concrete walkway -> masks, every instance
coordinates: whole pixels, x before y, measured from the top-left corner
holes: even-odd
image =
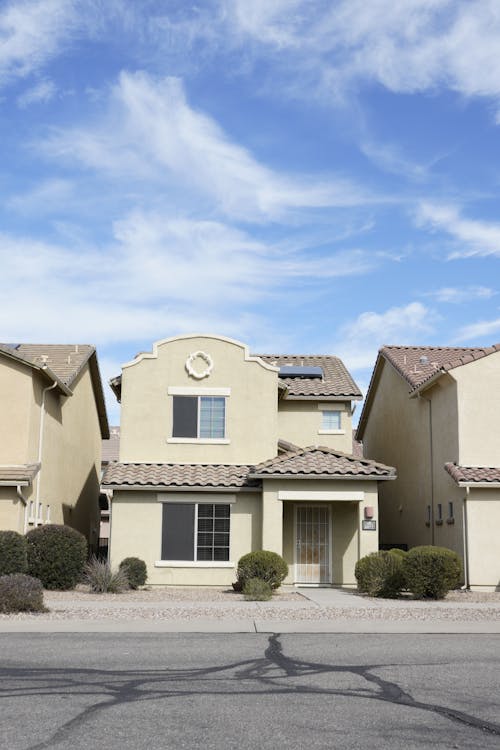
[[[431,602],[427,601],[370,599],[348,589],[303,587],[292,591],[301,593],[297,597],[272,600],[268,602],[246,602],[242,600],[215,601],[203,593],[197,601],[185,601],[173,597],[160,602],[137,599],[132,603],[119,597],[58,600],[47,592],[47,603],[51,611],[46,614],[0,616],[0,633],[136,632],[167,633],[177,632],[214,633],[355,633],[363,634],[396,633],[500,634],[500,601],[468,602],[466,593],[463,600]]]

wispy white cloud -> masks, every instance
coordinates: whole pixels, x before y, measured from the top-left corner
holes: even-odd
[[[57,92],[57,88],[54,82],[49,80],[42,80],[34,86],[29,88],[17,97],[18,106],[23,109],[35,103],[46,103],[53,99]]]
[[[5,207],[9,210],[23,215],[32,214],[37,214],[58,213],[63,203],[67,205],[68,201],[74,194],[74,186],[72,181],[55,178],[45,180],[22,193],[15,194],[5,201]]]
[[[86,167],[123,177],[132,175],[139,178],[171,183],[178,190],[179,184],[209,198],[222,213],[233,218],[252,220],[279,220],[291,212],[328,207],[348,207],[382,200],[371,195],[363,188],[337,176],[320,180],[314,177],[288,175],[263,164],[246,148],[234,142],[211,117],[195,109],[188,103],[182,82],[178,78],[155,79],[143,72],[133,74],[123,72],[112,92],[108,117],[97,126],[54,132],[51,138],[40,146],[53,158],[77,160]]]
[[[114,240],[103,247],[87,246],[82,249],[38,241],[28,237],[0,236],[0,254],[5,293],[0,311],[0,330],[9,331],[9,338],[47,340],[51,336],[60,340],[81,339],[103,344],[155,339],[171,332],[197,329],[221,331],[252,341],[265,337],[266,304],[295,289],[299,295],[304,282],[321,285],[325,279],[368,272],[374,264],[362,251],[341,251],[319,259],[310,248],[293,249],[256,240],[242,230],[214,221],[199,221],[136,211],[114,224]],[[17,304],[19,288],[30,302],[25,308]]]
[[[73,0],[14,0],[6,3],[0,11],[0,36],[2,40],[0,47],[0,85],[18,77],[24,77],[40,68],[59,53],[72,36],[78,24],[77,1]]]
[[[424,296],[431,297],[440,303],[465,303],[480,299],[490,299],[498,293],[489,287],[474,285],[470,286],[456,287],[443,287],[439,289],[425,293]]]
[[[422,337],[428,336],[434,332],[437,321],[437,315],[433,310],[418,302],[412,302],[405,306],[390,308],[380,313],[369,311],[361,313],[356,319],[343,325],[339,330],[337,338],[332,349],[344,360],[348,367],[354,370],[366,368],[373,366],[379,348],[385,344],[409,344],[422,343]]]
[[[441,231],[446,233],[456,242],[456,248],[447,256],[451,259],[478,256],[500,256],[500,223],[488,222],[463,218],[459,209],[455,206],[434,204],[425,202],[420,205],[416,215],[416,223],[420,226],[427,227],[433,231]]]
[[[464,326],[458,331],[455,339],[456,343],[468,342],[472,342],[476,344],[487,339],[491,340],[494,336],[498,341],[500,338],[500,318],[495,319],[479,321],[475,323]]]
[[[496,0],[473,2],[466,0],[407,0],[403,3],[394,3],[390,0],[341,0],[335,4],[320,2],[271,0],[248,3],[244,0],[223,0],[227,21],[238,39],[251,39],[261,54],[273,55],[275,61],[286,65],[300,87],[314,82],[332,95],[358,82],[375,81],[394,93],[406,93],[450,89],[466,96],[488,96],[497,99],[500,95],[500,60],[498,54],[498,40],[500,33],[500,16]],[[294,64],[289,64],[293,54]]]

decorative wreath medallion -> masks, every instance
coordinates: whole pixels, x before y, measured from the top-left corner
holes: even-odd
[[[214,364],[210,355],[202,351],[196,351],[187,358],[185,365],[187,371],[190,376],[196,379],[202,379],[209,376],[213,368]],[[201,371],[198,371],[192,366],[196,359],[201,359],[207,364],[206,368]]]

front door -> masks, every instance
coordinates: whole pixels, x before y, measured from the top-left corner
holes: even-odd
[[[295,579],[297,583],[317,584],[327,584],[331,582],[330,567],[330,510],[328,506],[311,506],[296,506],[296,544],[295,567]]]

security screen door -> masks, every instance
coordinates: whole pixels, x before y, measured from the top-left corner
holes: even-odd
[[[330,568],[330,509],[326,506],[296,506],[296,583],[323,584],[331,583]]]

